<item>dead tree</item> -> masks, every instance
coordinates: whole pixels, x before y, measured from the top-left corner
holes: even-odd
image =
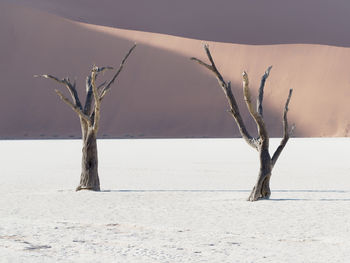
[[[292,89],[289,90],[289,94],[284,108],[283,117],[283,138],[280,144],[272,156],[272,158],[269,152],[269,137],[263,117],[263,102],[264,88],[266,80],[270,74],[271,66],[267,69],[261,80],[257,102],[257,110],[253,105],[249,85],[248,74],[243,71],[243,89],[244,99],[250,114],[254,120],[257,126],[258,134],[257,138],[252,137],[247,130],[242,118],[235,98],[232,91],[230,82],[226,82],[218,70],[210,53],[208,45],[203,45],[210,63],[210,65],[196,58],[192,57],[191,59],[213,72],[226,96],[230,107],[230,113],[236,122],[238,126],[241,135],[249,145],[259,152],[260,162],[260,169],[257,181],[248,199],[250,201],[256,201],[260,199],[269,199],[271,193],[269,183],[270,185],[271,172],[277,160],[285,146],[295,127],[295,124],[289,129],[287,117],[288,107],[292,94]]]
[[[60,98],[77,113],[80,121],[83,145],[82,152],[82,168],[79,186],[76,189],[76,191],[83,190],[87,190],[100,191],[100,182],[98,172],[98,162],[97,143],[96,141],[99,128],[101,102],[122,70],[127,59],[136,46],[136,43],[127,53],[121,63],[117,71],[109,82],[105,81],[99,85],[96,84],[96,80],[100,73],[114,69],[111,67],[101,67],[93,66],[90,74],[86,79],[86,94],[85,105],[83,106],[78,96],[75,80],[72,84],[69,78],[60,79],[51,75],[37,75],[34,77],[41,77],[53,80],[58,83],[66,87],[71,96],[72,101],[67,98],[62,92],[57,89],[54,90]]]

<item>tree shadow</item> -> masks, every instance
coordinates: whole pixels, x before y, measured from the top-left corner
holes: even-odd
[[[242,189],[103,189],[105,190],[101,190],[101,192],[249,192],[252,190]],[[350,190],[338,190],[334,189],[328,190],[318,190],[298,189],[296,190],[274,190],[271,192],[282,192],[303,193],[350,193]]]
[[[107,193],[231,193],[250,193],[252,190],[240,189],[233,190],[215,189],[105,189],[100,192]],[[276,202],[287,201],[313,201],[320,202],[318,201],[325,202],[350,202],[350,198],[271,198],[264,201],[272,201]],[[350,191],[346,190],[338,190],[334,189],[326,190],[316,190],[300,189],[298,190],[274,190],[271,192],[282,193],[334,193],[345,194],[350,193]]]
[[[311,190],[303,189],[301,190],[275,190],[272,192],[289,193],[332,193],[345,194],[350,193],[350,191],[346,190],[338,190],[334,189],[326,190]],[[281,198],[273,199],[272,197],[271,201],[350,201],[350,198]]]
[[[324,190],[317,190],[301,189],[298,189],[294,190],[273,190],[273,192],[292,192],[299,193],[297,192],[304,193],[350,193],[350,190],[338,190],[334,189]]]
[[[269,201],[318,201],[316,202],[321,201],[326,201],[330,202],[335,201],[344,201],[346,202],[350,201],[350,198],[341,199],[337,198],[328,198],[316,199],[318,198],[313,199],[297,198],[287,198],[283,199],[269,199]]]
[[[250,192],[250,190],[224,190],[212,189],[214,190],[206,189],[201,190],[195,189],[149,189],[145,190],[135,189],[123,189],[115,190],[111,189],[107,189],[105,190],[101,190],[101,192],[110,192],[129,193],[135,193],[162,192],[191,192],[195,193],[202,192]]]

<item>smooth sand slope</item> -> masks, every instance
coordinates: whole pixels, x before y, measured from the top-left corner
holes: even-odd
[[[78,120],[74,113],[57,98],[53,90],[58,86],[49,80],[33,79],[32,75],[50,73],[60,77],[77,77],[77,82],[83,93],[85,77],[88,73],[92,64],[117,66],[125,53],[135,40],[139,45],[128,62],[117,84],[102,105],[101,137],[227,137],[240,135],[231,117],[225,112],[228,108],[223,94],[216,82],[215,78],[203,69],[189,60],[192,55],[205,59],[202,44],[209,43],[214,57],[225,78],[232,81],[237,98],[244,116],[248,115],[242,100],[241,85],[241,72],[247,70],[251,80],[251,88],[256,93],[260,78],[267,66],[274,66],[267,84],[265,95],[265,118],[272,136],[280,136],[282,131],[281,118],[283,107],[289,88],[294,88],[294,93],[290,106],[290,120],[297,124],[296,136],[347,136],[350,128],[348,100],[350,93],[350,76],[347,66],[350,62],[350,48],[301,44],[271,45],[254,46],[202,41],[160,34],[117,29],[77,22],[23,6],[10,4],[0,1],[0,30],[3,36],[0,46],[0,68],[3,92],[0,98],[0,120],[2,124],[0,134],[1,138],[17,138],[78,137],[80,133]],[[255,129],[253,122],[249,119],[247,124],[251,130]]]
[[[347,25],[350,25],[350,2],[346,0],[297,0],[291,1],[269,0],[179,0],[175,1],[171,0],[101,0],[97,1],[88,0],[1,0],[33,7],[77,21],[120,28],[167,34],[199,39],[203,39],[215,41],[245,44],[274,44],[297,43],[322,44],[345,46],[350,47],[350,37]]]

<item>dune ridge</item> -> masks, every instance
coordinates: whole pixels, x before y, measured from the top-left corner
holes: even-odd
[[[294,44],[298,43],[313,44],[323,44],[350,47],[350,36],[348,32],[350,6],[350,2],[346,0],[297,0],[291,1],[269,0],[215,0],[147,0],[143,1],[135,0],[124,1],[120,0],[49,0],[1,0],[36,8],[73,20],[88,23],[126,29],[160,33],[185,37],[193,39],[204,39],[213,41],[246,44]]]
[[[250,77],[252,90],[255,95],[261,76],[269,64],[274,66],[267,84],[265,95],[265,116],[268,127],[272,136],[281,136],[282,130],[281,118],[283,107],[289,88],[294,88],[294,93],[290,106],[290,121],[297,124],[296,136],[310,137],[331,136],[345,136],[349,135],[350,123],[348,119],[350,108],[346,106],[349,94],[350,76],[347,71],[347,65],[350,61],[350,48],[324,45],[298,44],[268,45],[247,45],[197,40],[150,32],[144,32],[107,27],[74,21],[27,7],[0,2],[0,29],[7,37],[0,43],[2,62],[0,62],[4,92],[0,99],[0,120],[3,124],[0,133],[0,138],[56,138],[79,137],[80,131],[78,121],[74,113],[56,97],[53,90],[58,85],[48,81],[33,79],[32,75],[48,73],[63,77],[76,77],[82,93],[85,78],[92,64],[116,66],[132,43],[136,41],[138,45],[136,52],[130,59],[118,82],[102,106],[101,131],[100,136],[104,138],[119,137],[134,137],[138,138],[157,137],[239,137],[239,132],[230,116],[224,112],[228,109],[224,96],[214,77],[188,59],[193,56],[205,59],[202,43],[209,43],[214,59],[226,79],[232,81],[235,93],[249,130],[255,130],[255,125],[249,117],[242,99],[241,84],[241,72],[246,69]]]

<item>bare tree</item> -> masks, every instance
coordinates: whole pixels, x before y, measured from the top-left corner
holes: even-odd
[[[100,191],[100,182],[98,174],[98,161],[97,144],[96,140],[99,127],[101,102],[122,70],[127,59],[136,46],[136,44],[134,44],[124,57],[118,69],[109,82],[105,81],[99,85],[96,84],[96,80],[100,73],[114,69],[111,67],[98,67],[94,65],[89,76],[86,79],[86,98],[84,108],[80,100],[76,89],[76,85],[75,81],[72,83],[69,78],[60,79],[51,75],[35,75],[35,77],[41,77],[50,79],[66,87],[71,96],[72,101],[67,98],[62,92],[57,89],[54,90],[60,98],[77,113],[80,120],[82,135],[83,146],[82,151],[82,168],[79,186],[76,189],[76,191],[83,190],[87,190]]]
[[[264,88],[266,80],[270,74],[271,66],[267,69],[261,80],[257,102],[257,110],[253,105],[249,85],[248,74],[243,71],[243,89],[244,99],[250,114],[256,123],[258,132],[258,137],[254,138],[250,135],[244,123],[234,96],[232,91],[230,82],[226,82],[218,70],[210,53],[208,45],[203,45],[210,63],[210,65],[196,58],[192,57],[191,59],[197,62],[212,72],[217,79],[227,98],[230,108],[230,112],[237,124],[241,135],[249,145],[259,152],[260,162],[260,169],[257,181],[248,199],[250,201],[256,201],[260,199],[269,199],[271,193],[269,183],[270,185],[271,172],[277,160],[285,146],[295,127],[294,125],[289,129],[287,117],[288,107],[292,94],[292,89],[289,90],[289,94],[284,108],[283,117],[283,139],[271,158],[269,151],[269,137],[263,117],[263,102]]]

